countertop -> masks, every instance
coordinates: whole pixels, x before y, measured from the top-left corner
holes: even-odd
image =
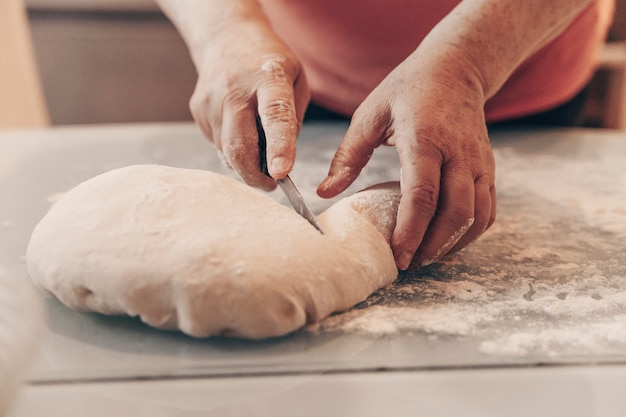
[[[621,415],[626,401],[621,391],[626,379],[626,134],[620,132],[576,129],[491,131],[497,166],[498,220],[480,240],[443,262],[400,276],[397,281],[346,313],[337,315],[285,337],[259,342],[215,338],[202,340],[150,328],[134,319],[73,312],[48,295],[40,294],[48,318],[40,353],[10,416],[211,415],[418,415],[539,415],[604,416]],[[7,274],[28,280],[23,257],[31,230],[57,197],[82,181],[113,168],[134,164],[151,163],[213,170],[230,176],[195,126],[188,123],[91,126],[0,132],[0,266]],[[315,212],[320,212],[335,200],[320,200],[314,193],[347,126],[343,123],[306,123],[299,140],[297,162],[292,177]],[[375,183],[398,179],[397,158],[394,148],[380,148],[348,194]],[[277,191],[271,195],[286,204]]]
[[[152,0],[23,0],[26,7],[31,10],[43,10],[52,11],[56,10],[71,11],[107,11],[130,12],[145,11],[154,12],[159,12],[160,10],[156,3]]]

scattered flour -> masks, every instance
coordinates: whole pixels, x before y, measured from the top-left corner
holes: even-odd
[[[618,353],[620,349],[611,349],[610,346],[624,346],[626,342],[626,315],[619,315],[606,320],[589,324],[563,326],[534,332],[520,332],[509,334],[499,338],[482,342],[479,349],[482,353],[500,355],[515,355],[519,356],[531,354],[538,351],[544,352],[551,356],[571,352],[587,354],[607,354]]]
[[[476,329],[476,324],[489,322],[493,320],[487,313],[461,306],[445,305],[431,308],[394,307],[380,306],[374,306],[365,310],[354,310],[340,319],[343,323],[341,327],[343,331],[351,331],[381,334],[392,334],[404,331],[410,332],[418,330],[429,334],[463,336],[470,336]],[[327,320],[326,325],[331,325],[333,318]]]
[[[534,156],[533,169],[528,169],[528,160],[504,149],[495,154],[499,167],[498,221],[481,239],[443,262],[400,275],[397,281],[376,293],[347,313],[331,316],[318,326],[325,331],[355,332],[376,335],[425,334],[431,337],[444,337],[473,342],[481,354],[514,357],[540,355],[551,357],[561,355],[622,354],[626,349],[626,172],[621,164],[609,161],[567,161],[551,156]]]

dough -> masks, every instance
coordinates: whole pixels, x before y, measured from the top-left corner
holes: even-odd
[[[177,329],[196,337],[224,335],[256,339],[286,334],[308,323],[319,321],[332,313],[348,309],[397,277],[397,271],[389,243],[399,199],[398,184],[386,184],[358,193],[335,204],[317,218],[325,233],[321,234],[291,209],[280,204],[268,196],[240,182],[211,172],[154,165],[137,165],[110,171],[82,183],[61,198],[34,229],[26,254],[28,270],[34,282],[60,299],[66,305],[76,310],[136,316],[149,325],[165,329]]]

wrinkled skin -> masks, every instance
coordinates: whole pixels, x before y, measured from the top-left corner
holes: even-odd
[[[328,177],[318,186],[318,195],[331,198],[344,190],[356,179],[376,148],[382,144],[396,146],[400,159],[402,195],[391,243],[398,269],[435,262],[447,254],[461,249],[481,235],[494,221],[496,213],[495,164],[486,129],[484,106],[521,62],[560,33],[591,0],[464,0],[434,28],[410,56],[398,66],[376,87],[356,110],[343,140],[332,161]],[[254,0],[204,0],[157,0],[185,38],[199,73],[199,79],[191,101],[192,113],[205,134],[215,145],[224,163],[238,172],[246,183],[268,190],[275,187],[275,180],[263,176],[259,169],[258,137],[255,122],[257,113],[266,132],[269,174],[276,180],[290,173],[295,159],[296,139],[310,95],[302,66],[282,40],[275,35],[260,5]]]
[[[357,176],[375,148],[381,144],[394,145],[400,157],[402,197],[392,243],[398,266],[405,269],[414,257],[416,263],[422,265],[438,260],[448,252],[461,249],[485,231],[495,220],[495,163],[488,138],[483,108],[485,100],[478,82],[457,75],[470,63],[454,62],[452,57],[443,56],[449,61],[441,64],[417,65],[419,57],[407,60],[399,66],[367,97],[354,114],[349,129],[332,162],[328,177],[317,190],[321,195],[330,197],[345,189]]]
[[[195,120],[209,140],[214,144],[223,163],[238,172],[242,179],[250,185],[270,190],[276,187],[276,181],[263,175],[259,168],[258,134],[255,123],[257,112],[268,137],[267,152],[269,173],[274,178],[281,178],[287,175],[293,167],[296,150],[296,140],[310,96],[303,70],[298,60],[284,43],[278,39],[267,25],[247,21],[232,25],[216,34],[202,61],[197,84],[190,102],[190,108]]]

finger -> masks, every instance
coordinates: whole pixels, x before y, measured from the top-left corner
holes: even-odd
[[[495,184],[490,186],[489,190],[491,198],[490,203],[491,201],[491,206],[490,217],[486,229],[490,228],[494,223],[496,219],[497,206],[496,191]]]
[[[304,120],[304,116],[307,108],[310,101],[310,92],[306,78],[305,74],[302,70],[299,75],[294,84],[294,98],[295,102],[296,116],[298,124],[298,133],[301,128]]]
[[[217,154],[222,164],[227,168],[232,170],[233,168],[223,152],[221,140],[221,126],[218,120],[214,120],[212,124],[209,115],[211,114],[207,103],[201,99],[201,94],[197,91],[199,91],[197,86],[196,89],[189,102],[189,109],[195,121],[207,139],[215,146]]]
[[[475,191],[473,175],[466,169],[444,165],[442,177],[439,204],[436,215],[429,228],[426,236],[415,256],[414,263],[421,265],[426,265],[436,262],[446,255],[472,228],[475,222]]]
[[[391,243],[396,263],[399,269],[403,270],[407,268],[424,237],[428,227],[438,207],[442,157],[437,151],[428,151],[419,147],[417,143],[396,140],[396,145],[400,159],[401,169],[401,197],[398,209],[396,226],[392,235]]]
[[[268,61],[264,66],[264,70],[267,80],[259,86],[257,93],[258,110],[267,140],[267,156],[268,170],[271,176],[277,179],[284,178],[292,169],[295,161],[296,149],[296,139],[299,127],[295,104],[293,83],[287,77],[282,66],[278,62]]]
[[[474,187],[475,191],[474,204],[474,222],[470,229],[465,233],[448,253],[454,253],[462,249],[480,237],[491,225],[495,219],[495,194],[491,192],[494,186],[490,186],[489,182],[481,178],[476,181]],[[494,194],[493,199],[491,194]]]
[[[200,128],[205,136],[210,142],[215,143],[215,139],[219,139],[219,132],[214,132],[209,119],[210,112],[208,103],[199,85],[197,85],[189,101],[189,109],[196,123]]]
[[[225,155],[223,149],[221,137],[221,126],[217,125],[217,128],[211,128],[211,125],[207,118],[199,118],[195,121],[201,128],[204,134],[213,145],[215,146],[217,155],[220,161],[227,169],[234,170],[234,169],[227,157]]]
[[[211,127],[212,125],[208,118],[204,117],[206,118],[202,118],[202,122],[196,121],[200,126],[202,130],[209,130],[211,134],[210,142],[215,146],[218,157],[223,165],[230,170],[234,170],[234,169],[229,160],[224,153],[221,137],[222,128],[221,124],[213,124],[214,128]]]
[[[262,173],[260,166],[260,157],[258,145],[258,135],[256,127],[256,117],[254,109],[250,107],[236,110],[225,108],[223,117],[222,134],[221,138],[223,154],[227,161],[247,184],[267,190],[273,190],[276,186],[275,181]]]
[[[386,131],[389,125],[390,113],[388,109],[376,111],[368,111],[360,107],[354,114],[349,127],[331,162],[328,175],[318,187],[317,192],[321,197],[330,198],[335,196],[345,190],[358,176],[371,157],[375,148],[379,146],[385,138]]]

